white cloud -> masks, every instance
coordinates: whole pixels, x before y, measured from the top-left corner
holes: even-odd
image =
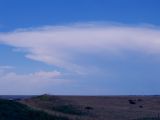
[[[11,70],[15,67],[11,66],[5,65],[7,66],[0,66],[0,75],[3,74],[4,74],[4,72]]]
[[[41,81],[41,82],[49,80],[53,80],[55,83],[54,79],[55,81],[57,77],[58,79],[61,75],[61,73],[57,71],[51,71],[49,72],[43,71],[27,74],[18,74],[14,72],[7,72],[5,71],[3,75],[0,76],[2,80],[3,79],[8,80],[26,81],[30,82],[28,81],[34,82],[32,81],[37,82]]]
[[[39,71],[41,72],[37,72],[33,74],[30,75],[33,76],[34,76],[42,78],[53,78],[61,76],[61,73],[57,71],[46,72],[44,71]]]
[[[0,94],[33,94],[37,94],[47,92],[49,92],[49,88],[59,85],[61,85],[65,84],[69,82],[69,80],[65,80],[61,77],[63,76],[60,72],[56,71],[41,71],[33,73],[25,74],[20,74],[10,71],[5,71],[4,69],[4,71],[0,73]]]
[[[80,54],[83,60],[85,59],[84,54],[93,54],[102,55],[110,53],[115,54],[124,53],[124,51],[132,51],[141,52],[145,54],[160,54],[160,30],[159,28],[140,26],[132,27],[134,26],[112,25],[94,25],[90,24],[88,25],[79,25],[57,26],[52,26],[37,28],[18,30],[13,31],[15,32],[3,33],[0,34],[0,42],[14,47],[22,50],[26,52],[26,56],[27,58],[43,62],[49,64],[64,68],[79,73],[83,73],[85,65],[82,64],[80,65],[76,62],[75,57]]]
[[[0,70],[7,69],[13,69],[15,67],[11,66],[0,66]]]

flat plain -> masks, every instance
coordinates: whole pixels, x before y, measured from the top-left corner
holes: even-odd
[[[59,96],[45,95],[41,95],[43,96],[38,96],[26,99],[24,99],[20,101],[19,102],[26,105],[38,110],[41,110],[48,113],[48,114],[53,115],[61,116],[69,118],[71,120],[150,120],[154,117],[154,120],[159,120],[160,106],[160,96],[108,96]]]

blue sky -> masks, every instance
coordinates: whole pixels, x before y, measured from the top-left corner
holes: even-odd
[[[158,85],[160,84],[160,77],[159,73],[160,69],[160,22],[159,9],[160,1],[158,0],[75,0],[13,0],[0,0],[0,75],[0,94],[41,94],[45,93],[52,94],[81,95],[109,95],[160,94],[160,89]]]

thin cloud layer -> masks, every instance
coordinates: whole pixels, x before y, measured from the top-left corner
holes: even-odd
[[[0,67],[0,94],[15,94],[13,93],[21,94],[29,94],[33,93],[38,94],[42,92],[42,93],[49,92],[48,88],[49,89],[55,86],[64,84],[68,82],[68,80],[65,80],[62,78],[63,76],[60,72],[56,71],[41,71],[33,73],[20,74],[12,71],[13,70],[5,70],[5,68],[1,68],[4,66]]]
[[[39,61],[66,69],[70,71],[73,71],[77,73],[81,73],[85,72],[85,64],[81,63],[80,65],[76,60],[76,56],[80,56],[79,58],[83,59],[87,59],[86,54],[101,55],[114,54],[112,55],[121,54],[125,54],[126,51],[132,51],[139,52],[143,54],[156,54],[154,55],[160,54],[160,29],[152,27],[146,27],[142,26],[138,27],[118,25],[97,25],[90,24],[86,25],[82,25],[50,26],[38,28],[26,29],[20,30],[16,30],[12,32],[6,33],[0,33],[0,43],[3,44],[9,45],[18,49],[25,52],[27,58],[34,60]],[[96,67],[95,63],[93,67]]]

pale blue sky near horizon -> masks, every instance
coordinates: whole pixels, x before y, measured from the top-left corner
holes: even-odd
[[[160,0],[13,0],[0,0],[0,94],[42,94],[44,93],[66,95],[135,95],[160,94],[160,90],[159,86],[160,82],[160,53],[158,40],[160,41],[159,35],[160,31],[160,17],[159,13],[160,9]],[[119,31],[125,31],[125,33],[120,40],[115,40],[114,34],[109,37],[112,41],[107,42],[108,38],[103,31],[99,31],[99,28],[118,34],[117,29],[113,29],[118,26]],[[92,27],[88,27],[90,24],[93,25],[93,29],[97,30],[97,36],[102,33],[106,38],[102,41],[97,37],[95,41],[88,42],[84,39],[93,38],[89,31],[92,31]],[[63,30],[67,33],[73,29],[77,30],[78,32],[72,34],[66,35],[68,38],[63,37]],[[122,40],[126,34],[128,39],[132,38],[133,46]],[[87,35],[80,29],[75,27],[75,25],[80,25],[85,32],[86,28],[89,35]],[[44,34],[47,32],[48,37],[42,36],[39,38],[36,33]],[[61,31],[59,37],[51,36],[55,33]],[[149,38],[146,42],[143,38],[144,32]],[[141,36],[136,31],[137,26],[140,30]],[[98,44],[103,47],[103,43],[107,46],[103,48],[99,48]],[[128,33],[127,27],[132,30]],[[31,45],[27,42],[34,41]],[[55,27],[60,26],[59,30]],[[107,27],[111,25],[114,28]],[[55,42],[56,40],[62,41],[60,42]],[[71,49],[67,47],[71,45]],[[135,35],[138,38],[134,38]],[[106,45],[111,43],[111,45]]]

